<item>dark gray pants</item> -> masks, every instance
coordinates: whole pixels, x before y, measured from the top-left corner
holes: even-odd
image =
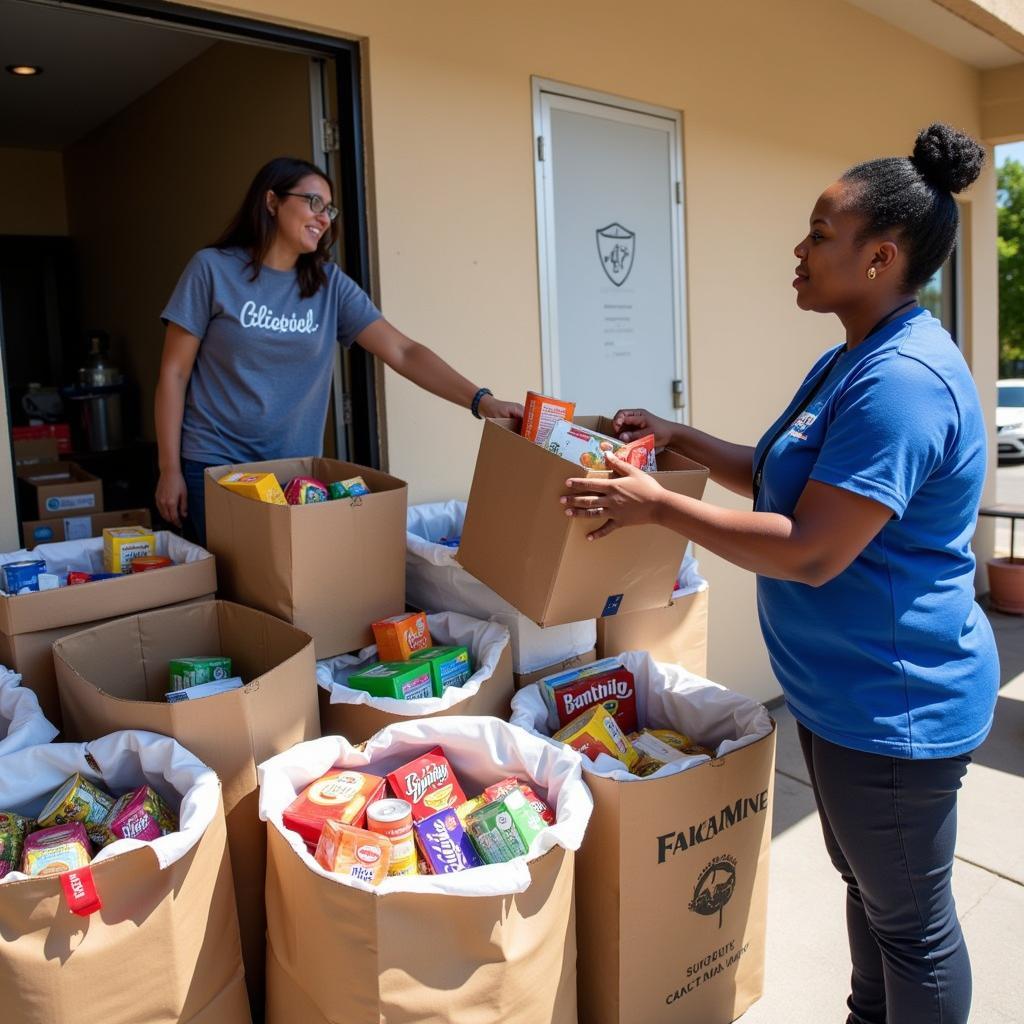
[[[800,725],[799,736],[814,791],[829,856],[847,885],[846,911],[852,966],[849,1024],[967,1024],[972,990],[970,962],[953,901],[951,879],[956,833],[956,795],[970,760],[969,755],[940,759],[909,760],[864,753],[827,742]]]

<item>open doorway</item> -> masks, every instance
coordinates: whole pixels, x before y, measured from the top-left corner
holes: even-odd
[[[12,438],[43,440],[34,457],[52,450],[101,479],[105,510],[152,507],[156,462],[152,408],[163,338],[159,314],[188,258],[222,231],[256,169],[270,157],[286,154],[313,160],[328,171],[342,217],[337,259],[350,278],[370,291],[358,45],[167,3],[61,4],[31,0],[0,0],[0,65],[40,67],[37,75],[0,74],[0,401]],[[369,465],[381,464],[372,358],[357,347],[340,352],[325,445],[327,453]],[[6,551],[20,545],[23,535],[12,530],[16,481],[4,442],[0,470],[0,522]],[[37,518],[22,508],[21,521]]]

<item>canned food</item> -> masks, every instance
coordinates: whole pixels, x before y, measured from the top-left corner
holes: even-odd
[[[102,824],[115,804],[114,798],[79,774],[75,774],[64,782],[50,798],[38,816],[39,827],[44,828],[77,822],[87,827]]]
[[[82,823],[75,822],[38,831],[27,836],[24,843],[22,871],[29,876],[45,876],[59,874],[69,870],[84,868],[92,860],[92,847]]]
[[[46,572],[46,563],[38,559],[8,562],[3,566],[4,580],[4,588],[8,594],[18,594],[39,591],[38,579],[40,574]]]
[[[366,819],[368,830],[387,837],[392,843],[391,859],[388,872],[388,876],[416,874],[417,855],[412,826],[412,805],[406,801],[399,799],[385,799],[374,802],[367,808]]]
[[[130,569],[131,573],[138,573],[160,568],[168,567],[174,564],[171,558],[163,556],[154,555],[152,556],[141,556],[134,559],[130,564]]]

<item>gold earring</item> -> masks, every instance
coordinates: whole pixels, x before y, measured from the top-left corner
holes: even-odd
[[[869,280],[873,280],[877,277],[877,272],[875,267],[870,267],[867,272],[867,276]]]

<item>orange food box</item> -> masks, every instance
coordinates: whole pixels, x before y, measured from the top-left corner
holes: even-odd
[[[387,877],[391,859],[392,843],[386,836],[329,819],[324,824],[322,833],[316,849],[315,859],[320,866],[333,873],[363,881],[375,886]]]
[[[372,629],[378,649],[378,657],[381,662],[407,661],[417,652],[425,650],[433,646],[427,622],[426,612],[418,612],[394,616],[372,623]]]
[[[575,412],[575,403],[565,401],[528,391],[524,405],[524,412],[522,420],[521,434],[536,444],[545,445],[555,424],[561,420],[571,420]]]
[[[386,783],[383,778],[348,769],[332,769],[307,787],[283,812],[282,819],[285,827],[299,833],[308,844],[317,844],[326,821],[331,820],[354,826],[363,826],[367,805],[384,796]]]

